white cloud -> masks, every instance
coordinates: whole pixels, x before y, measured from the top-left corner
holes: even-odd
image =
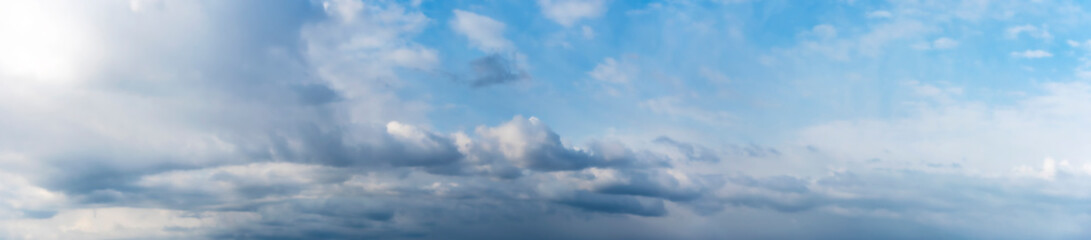
[[[1028,25],[1022,25],[1010,27],[1005,31],[1005,37],[1013,39],[1018,38],[1019,36],[1024,34],[1033,38],[1040,39],[1046,41],[1052,40],[1053,36],[1044,25],[1041,27],[1036,26],[1027,24]]]
[[[1039,169],[1035,169],[1031,167],[1027,166],[1021,166],[1015,169],[1016,173],[1040,178],[1048,180],[1054,180],[1058,172],[1058,164],[1056,160],[1049,158],[1043,159],[1042,167]],[[1063,161],[1060,163],[1060,167],[1068,168],[1070,165],[1067,161]]]
[[[594,30],[590,27],[585,25],[581,27],[581,31],[582,35],[585,39],[592,39],[594,38],[595,34]]]
[[[890,18],[893,16],[889,11],[879,10],[878,11],[874,11],[867,13],[867,17],[870,18],[877,18],[881,19]]]
[[[0,187],[0,219],[15,219],[27,217],[35,217],[31,215],[36,211],[41,211],[48,212],[61,207],[71,204],[69,198],[62,192],[51,191],[35,184],[21,174],[0,171],[0,180],[6,183]]]
[[[837,37],[837,29],[831,25],[826,24],[817,25],[811,29],[811,33],[821,39],[829,39]]]
[[[924,34],[934,31],[934,27],[925,24],[919,21],[909,20],[899,20],[895,21],[884,22],[871,27],[865,33],[850,35],[839,33],[835,26],[824,24],[815,26],[810,29],[799,34],[803,39],[796,48],[784,50],[774,50],[790,58],[797,58],[804,57],[809,54],[816,54],[840,61],[847,61],[856,56],[879,57],[893,43],[918,39]],[[909,46],[918,49],[932,49],[932,42],[924,42]]]
[[[718,71],[711,68],[705,67],[701,67],[698,73],[703,77],[707,79],[707,80],[715,85],[723,87],[726,84],[731,82],[730,78],[724,74]]]
[[[1030,59],[1043,58],[1053,57],[1053,54],[1047,51],[1043,50],[1024,50],[1026,51],[1018,52],[1011,52],[1011,56],[1019,58],[1026,58]]]
[[[650,99],[640,103],[640,106],[646,108],[655,113],[662,114],[674,117],[679,117],[692,120],[713,126],[722,126],[734,124],[734,116],[728,112],[713,110],[708,110],[686,104],[680,99],[676,97],[663,97],[661,98]]]
[[[353,0],[329,0],[324,2],[323,3],[323,7],[327,14],[334,16],[340,19],[344,22],[352,22],[356,20],[356,17],[365,6],[364,2]]]
[[[311,187],[320,187],[326,179],[336,178],[336,169],[327,166],[292,163],[253,163],[245,165],[238,165],[189,170],[173,171],[151,175],[143,176],[136,184],[143,187],[153,188],[159,191],[192,194],[206,194],[210,197],[224,197],[217,201],[230,202],[240,202],[247,201],[248,196],[231,194],[239,189],[264,187],[288,189],[294,187],[306,188]]]
[[[1081,43],[1070,39],[1065,42],[1071,47],[1077,47],[1081,46]]]
[[[537,2],[545,16],[551,20],[566,27],[570,27],[580,20],[594,18],[603,14],[606,10],[606,0],[538,0]]]
[[[958,41],[946,37],[942,37],[929,42],[919,42],[910,46],[913,48],[919,50],[939,50],[955,48],[959,45]]]
[[[933,48],[938,49],[948,49],[956,47],[959,45],[959,42],[955,40],[946,37],[942,37],[933,41],[933,45],[932,43]]]
[[[48,219],[0,220],[0,237],[7,239],[98,239],[159,238],[163,239],[184,238],[203,238],[217,230],[227,230],[234,227],[239,227],[243,223],[256,222],[261,217],[257,214],[245,212],[195,212],[178,210],[126,207],[66,209]]]
[[[455,16],[450,23],[451,27],[457,32],[467,37],[474,46],[485,52],[501,52],[514,50],[513,44],[503,36],[505,28],[505,24],[488,17],[469,12],[455,9],[457,10],[453,10]]]
[[[914,37],[932,31],[932,27],[916,21],[898,21],[880,25],[874,28],[869,32],[858,37],[858,50],[861,55],[875,57],[882,53],[885,46],[891,42]]]
[[[435,50],[418,46],[412,46],[403,48],[395,49],[386,53],[386,59],[394,64],[406,67],[422,70],[427,70],[431,69],[439,63],[438,54]]]
[[[880,159],[873,165],[891,167],[930,169],[924,163],[931,162],[945,165],[958,164],[964,173],[986,176],[1005,176],[1010,174],[1011,169],[1029,164],[1037,165],[1043,157],[1051,156],[1061,159],[1091,159],[1091,153],[1082,147],[1091,141],[1081,139],[1077,136],[1089,127],[1080,125],[1083,121],[1091,121],[1091,114],[1079,110],[1091,104],[1091,86],[1078,82],[1064,83],[1051,83],[1040,85],[1046,94],[1022,99],[1012,106],[987,106],[976,102],[953,101],[950,96],[961,94],[961,89],[936,87],[925,84],[913,83],[909,89],[928,101],[947,98],[932,104],[906,103],[913,110],[908,117],[887,120],[869,119],[849,121],[837,121],[811,127],[803,131],[799,139],[800,143],[812,146],[843,161],[867,161],[871,159]],[[1043,141],[1043,139],[1068,139],[1064,141]],[[1005,151],[992,151],[988,149],[1005,149]]]
[[[163,0],[130,0],[129,3],[130,10],[134,12],[143,12],[153,10],[159,10],[163,8],[165,4]]]
[[[478,134],[486,138],[494,140],[497,145],[497,149],[508,159],[512,159],[518,161],[525,166],[530,164],[534,157],[532,152],[539,151],[540,146],[545,145],[557,144],[555,137],[549,128],[536,117],[524,118],[520,116],[516,116],[510,121],[499,126],[490,128],[486,127],[479,127],[477,130]]]
[[[625,62],[620,63],[613,58],[605,58],[602,62],[597,65],[593,70],[588,73],[595,80],[613,83],[621,84],[630,82],[633,75],[637,74],[637,68],[636,68]]]
[[[403,101],[388,90],[403,86],[397,68],[430,69],[439,63],[436,51],[408,40],[422,30],[430,20],[418,11],[408,10],[399,5],[350,0],[322,2],[328,14],[334,17],[334,21],[319,22],[305,25],[300,34],[305,47],[302,51],[309,64],[314,67],[320,82],[335,91],[350,104],[345,105],[353,121],[383,123],[394,120],[411,122],[416,121],[427,107],[420,102]]]
[[[953,100],[952,98],[962,94],[964,89],[958,87],[944,86],[934,86],[936,85],[922,83],[918,81],[913,80],[904,82],[901,84],[907,87],[916,95],[927,99],[945,102],[949,102]]]

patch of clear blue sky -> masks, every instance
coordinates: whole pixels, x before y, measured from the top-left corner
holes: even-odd
[[[874,1],[771,1],[727,4],[704,2],[612,1],[603,16],[583,20],[567,28],[545,18],[534,1],[423,1],[420,11],[433,21],[415,40],[440,52],[442,72],[406,74],[415,81],[402,94],[417,99],[425,99],[437,108],[431,115],[435,127],[441,130],[470,130],[478,123],[499,123],[514,115],[539,116],[565,136],[597,135],[609,128],[648,128],[668,124],[703,124],[680,118],[653,113],[638,103],[667,96],[682,99],[679,104],[708,111],[724,111],[734,116],[736,121],[724,126],[701,126],[729,141],[765,142],[793,129],[833,120],[869,118],[894,118],[912,114],[904,102],[919,100],[906,89],[905,81],[964,89],[955,99],[994,105],[1012,104],[1019,91],[1034,95],[1037,83],[1070,80],[1083,51],[1066,45],[1067,40],[1085,41],[1089,37],[1080,30],[1083,25],[1037,15],[1033,9],[1006,17],[990,15],[974,19],[916,19],[931,29],[917,36],[885,43],[877,56],[851,56],[846,61],[810,56],[769,66],[759,62],[764,57],[778,57],[779,52],[799,49],[803,41],[812,41],[814,37],[802,34],[823,23],[837,28],[837,38],[854,39],[896,20],[869,18],[867,13],[880,10],[896,12],[891,4]],[[464,37],[452,31],[448,24],[456,8],[489,17],[508,25],[504,34],[525,55],[532,78],[529,84],[508,84],[477,88],[468,87],[457,78],[469,75],[469,62],[487,54],[471,47]],[[630,62],[640,69],[632,81],[632,93],[607,97],[587,74],[606,58]],[[1004,35],[1007,28],[1028,24],[1048,29],[1053,39],[1039,39],[1024,35],[1013,38]],[[958,47],[941,50],[917,50],[910,46],[945,37],[958,41]],[[1038,59],[1012,58],[1011,51],[1042,50],[1054,53],[1053,57]],[[732,79],[725,85],[712,84],[701,73],[702,68],[712,69]],[[594,38],[586,39],[580,34],[583,25],[594,29]]]

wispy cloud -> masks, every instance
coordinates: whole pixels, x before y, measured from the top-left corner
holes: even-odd
[[[1027,50],[1023,51],[1012,52],[1010,56],[1021,58],[1035,59],[1036,58],[1046,58],[1051,57],[1054,55],[1053,54],[1047,51],[1043,50]]]

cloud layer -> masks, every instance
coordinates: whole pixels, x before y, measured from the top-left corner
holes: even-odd
[[[1077,39],[1062,47],[1049,41],[1069,38],[1070,20],[1030,23],[1003,9],[1061,9],[1020,3],[898,2],[880,6],[842,5],[857,13],[812,23],[778,22],[793,6],[741,1],[685,2],[568,1],[564,0],[464,5],[458,3],[337,0],[307,2],[131,0],[88,3],[73,1],[36,1],[0,3],[0,53],[0,88],[0,219],[0,239],[722,239],[726,238],[919,239],[923,238],[1082,239],[1091,235],[1086,229],[1091,169],[1087,122],[1091,122],[1091,86],[1085,81],[1087,44]],[[1056,74],[1018,82],[1004,77],[1027,73]],[[980,85],[963,71],[998,77]],[[982,35],[1015,47],[980,46]],[[976,65],[1011,64],[975,72]],[[987,28],[973,24],[1004,20]],[[952,28],[983,31],[964,34]]]

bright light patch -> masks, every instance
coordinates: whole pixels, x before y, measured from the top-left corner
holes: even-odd
[[[12,1],[5,3],[5,7],[0,7],[0,66],[0,75],[27,77],[54,82],[59,81],[69,81],[74,75],[80,57],[85,49],[87,40],[85,32],[86,28],[80,27],[67,7],[56,2],[42,1]]]

